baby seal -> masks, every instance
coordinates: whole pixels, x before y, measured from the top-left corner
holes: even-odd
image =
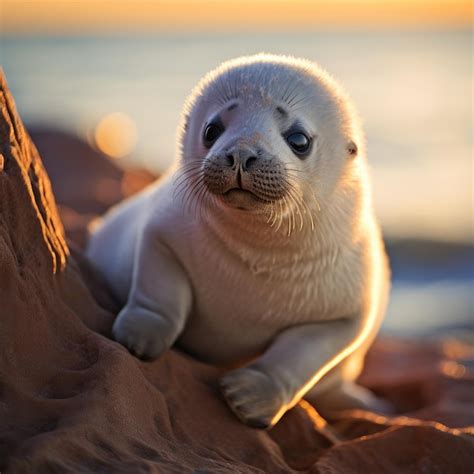
[[[339,408],[375,408],[378,400],[368,391],[352,383],[360,372],[364,354],[377,332],[385,309],[389,284],[389,274],[380,231],[373,213],[363,136],[354,109],[340,87],[317,64],[301,59],[261,54],[226,62],[203,78],[186,103],[179,132],[179,155],[175,165],[160,181],[111,210],[92,232],[87,253],[103,272],[113,292],[124,305],[113,326],[113,337],[141,358],[156,358],[175,343],[201,360],[230,369],[221,380],[222,392],[230,407],[241,420],[254,427],[272,427],[286,411],[305,397],[324,414]]]

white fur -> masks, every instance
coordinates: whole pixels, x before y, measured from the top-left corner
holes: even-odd
[[[139,355],[155,357],[175,342],[203,360],[224,366],[251,365],[229,373],[222,381],[224,393],[232,409],[246,422],[255,426],[271,426],[323,377],[344,402],[348,401],[346,381],[354,380],[360,370],[360,360],[377,331],[385,308],[388,286],[388,272],[379,230],[373,214],[363,137],[351,102],[328,74],[312,62],[286,57],[260,55],[227,62],[201,80],[186,103],[178,139],[179,155],[175,166],[164,178],[135,197],[112,209],[91,236],[87,253],[105,275],[114,293],[125,305],[114,326],[115,337]],[[239,210],[212,196],[193,200],[192,192],[180,192],[180,180],[186,165],[210,159],[201,142],[203,123],[234,100],[239,102],[239,108],[225,116],[229,123],[221,142],[263,143],[284,165],[294,170],[290,177],[306,206],[298,215],[291,203],[282,210],[272,228],[267,215],[261,208]],[[304,161],[294,156],[281,135],[280,122],[275,117],[274,108],[283,103],[290,111],[290,119],[303,121],[315,136],[312,154]],[[352,142],[358,145],[358,156],[349,156],[348,146]]]

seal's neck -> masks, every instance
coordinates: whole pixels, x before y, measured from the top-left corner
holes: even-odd
[[[310,220],[308,215],[302,229],[298,217],[294,223],[295,217],[290,214],[285,215],[280,222],[271,225],[267,217],[242,211],[236,211],[217,206],[210,212],[206,213],[206,217],[202,222],[208,232],[212,233],[228,250],[253,268],[264,270],[270,270],[275,267],[290,265],[301,261],[325,257],[332,253],[336,253],[341,246],[349,245],[354,238],[354,230],[359,224],[353,217],[361,214],[353,208],[361,205],[360,200],[355,196],[348,196],[345,189],[345,194],[340,196],[337,191],[321,208],[309,210],[312,214]]]

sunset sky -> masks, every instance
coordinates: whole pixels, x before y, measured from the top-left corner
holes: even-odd
[[[190,31],[222,32],[229,28],[266,30],[278,28],[291,29],[316,27],[321,28],[331,28],[335,27],[351,29],[399,27],[468,27],[472,20],[471,2],[459,0],[434,1],[430,0],[282,0],[68,0],[2,0],[0,4],[1,18],[1,30],[5,34],[35,34],[39,33],[62,34],[83,34],[115,32]]]

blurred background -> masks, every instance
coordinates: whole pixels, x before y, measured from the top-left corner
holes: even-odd
[[[21,115],[41,153],[51,177],[66,228],[74,239],[74,226],[80,226],[122,195],[128,195],[171,165],[175,155],[175,134],[182,104],[201,76],[224,60],[243,55],[264,52],[301,56],[318,62],[343,84],[363,117],[373,178],[376,208],[383,227],[393,271],[393,292],[384,331],[407,335],[428,335],[450,331],[467,334],[474,329],[474,290],[472,134],[472,4],[464,1],[316,0],[185,0],[114,0],[3,0],[0,4],[0,59]],[[85,172],[96,173],[99,168],[109,175],[84,191],[80,181]],[[120,191],[113,185],[116,176],[121,177]]]

